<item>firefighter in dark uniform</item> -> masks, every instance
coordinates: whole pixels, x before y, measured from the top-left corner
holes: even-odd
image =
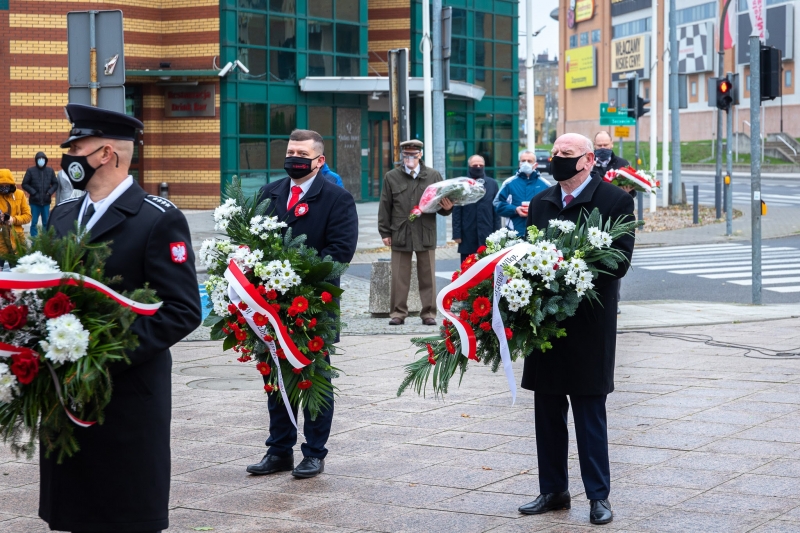
[[[102,425],[74,429],[81,450],[58,465],[55,456],[40,457],[41,481],[39,515],[54,530],[105,533],[152,533],[167,529],[170,480],[171,361],[170,347],[196,329],[201,321],[201,307],[189,228],[183,213],[167,200],[147,194],[128,173],[137,131],[144,127],[141,122],[124,114],[71,103],[65,108],[73,126],[68,139],[60,147],[69,149],[60,163],[75,189],[86,190],[84,197],[69,199],[57,205],[48,223],[61,237],[76,230],[76,223],[89,230],[92,242],[110,242],[112,253],[106,263],[105,276],[123,278],[112,287],[123,292],[149,285],[164,304],[153,316],[138,316],[132,326],[139,339],[139,347],[127,354],[130,361],[112,368],[113,394]]]

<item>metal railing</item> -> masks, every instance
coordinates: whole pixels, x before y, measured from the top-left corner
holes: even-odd
[[[792,150],[794,157],[797,157],[797,151],[781,136],[777,136],[778,139],[785,144],[788,148]]]

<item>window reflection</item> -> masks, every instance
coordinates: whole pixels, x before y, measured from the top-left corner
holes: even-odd
[[[309,21],[308,29],[309,37],[309,50],[317,51],[332,52],[333,50],[333,24],[329,22],[325,22]]]

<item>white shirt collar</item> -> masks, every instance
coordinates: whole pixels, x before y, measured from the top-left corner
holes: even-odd
[[[573,200],[578,197],[579,194],[584,190],[591,180],[591,176],[588,176],[586,180],[576,189],[570,193],[565,192],[563,188],[561,189],[562,201],[562,207],[566,206],[564,200],[567,194],[571,194],[573,196]]]
[[[95,211],[93,215],[86,225],[86,229],[91,229],[100,219],[112,204],[125,192],[133,185],[133,177],[129,175],[106,197],[96,202],[92,202],[88,193],[84,195],[84,199],[79,213],[78,220],[80,226],[83,221],[83,215],[90,204],[94,205]]]
[[[404,164],[404,169],[406,173],[410,175],[415,179],[418,177],[421,169],[421,167],[418,163],[417,168],[411,169],[405,165]]]
[[[301,200],[307,193],[310,189],[319,172],[306,181],[299,185],[302,191],[300,195]],[[291,188],[298,185],[295,184],[294,181],[291,181],[289,199],[287,202],[287,208],[291,199]]]

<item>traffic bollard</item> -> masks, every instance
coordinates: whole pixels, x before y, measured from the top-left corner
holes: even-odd
[[[640,221],[644,220],[643,198],[644,194],[643,193],[639,193],[637,199],[636,204],[637,202],[637,214],[638,212],[637,219]]]
[[[693,224],[699,224],[699,185],[693,185]]]

